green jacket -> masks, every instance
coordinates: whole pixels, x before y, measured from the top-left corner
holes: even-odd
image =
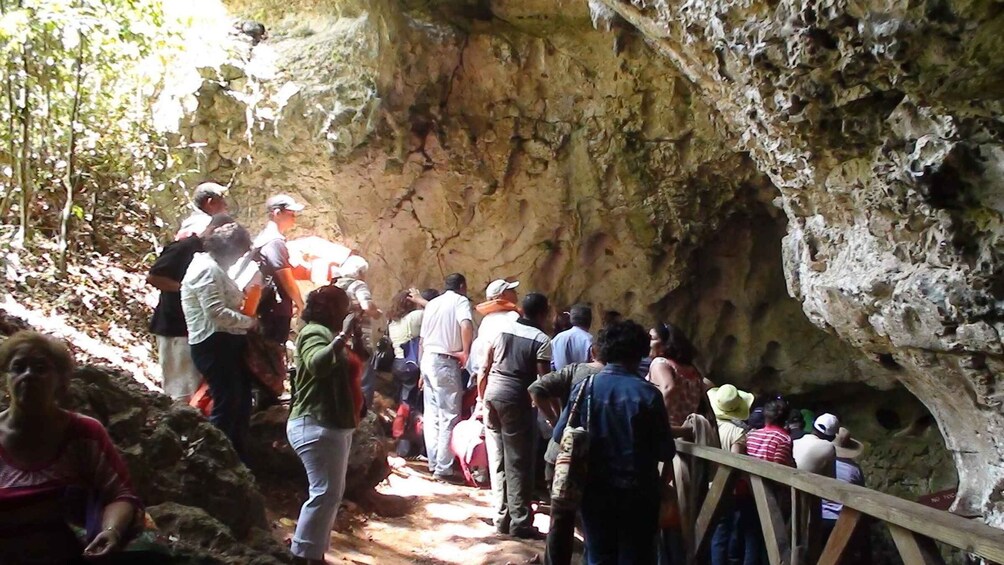
[[[293,419],[308,416],[317,419],[323,426],[340,429],[352,429],[357,426],[349,370],[349,363],[344,350],[334,355],[328,347],[334,338],[333,332],[326,327],[316,323],[308,323],[299,333],[296,344],[296,372],[291,381],[292,400],[289,418]]]

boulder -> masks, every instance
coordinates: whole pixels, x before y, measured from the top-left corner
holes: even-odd
[[[293,482],[306,493],[306,476],[301,461],[289,444],[286,434],[286,424],[288,417],[288,406],[274,406],[264,411],[257,413],[252,417],[248,457],[250,465],[256,476],[266,481]],[[376,414],[371,412],[360,423],[353,435],[348,467],[345,498],[363,503],[364,495],[391,474],[387,460],[389,445],[384,426]]]
[[[128,466],[135,490],[176,551],[200,563],[284,563],[290,560],[288,552],[270,535],[263,497],[251,472],[241,463],[226,437],[194,409],[174,403],[165,395],[147,390],[130,375],[111,367],[87,365],[78,368],[72,379],[64,407],[95,418],[104,425]],[[29,329],[25,323],[0,312],[0,338],[22,329]],[[7,397],[1,396],[0,409],[6,408]]]

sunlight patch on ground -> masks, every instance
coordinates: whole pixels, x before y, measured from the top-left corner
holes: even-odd
[[[383,517],[365,512],[355,504],[347,503],[341,512],[327,557],[329,563],[452,565],[497,565],[542,563],[544,549],[544,541],[530,541],[497,535],[491,521],[493,514],[490,491],[432,481],[422,462],[401,463],[377,489],[381,495],[409,500],[412,509],[401,517]],[[277,527],[288,536],[295,525],[295,514],[287,519],[280,519]],[[534,524],[542,531],[548,531],[548,516],[538,513]]]

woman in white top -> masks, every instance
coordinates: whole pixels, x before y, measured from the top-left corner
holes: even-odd
[[[393,346],[395,356],[395,360],[392,371],[395,378],[402,388],[399,399],[402,403],[415,404],[414,397],[420,372],[419,367],[418,347],[423,316],[423,311],[411,297],[411,291],[403,290],[394,296],[388,316],[388,336]]]
[[[181,297],[193,362],[208,384],[213,403],[210,421],[228,436],[239,456],[244,459],[244,440],[249,422],[251,406],[251,377],[247,372],[245,360],[247,330],[256,325],[256,319],[240,312],[245,295],[225,271],[250,248],[251,238],[246,229],[235,223],[230,223],[217,228],[203,243],[205,252],[196,254],[181,283]]]

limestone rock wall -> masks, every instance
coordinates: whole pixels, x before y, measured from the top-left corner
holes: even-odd
[[[1004,28],[995,4],[980,2],[867,3],[850,0],[764,2],[604,0],[600,3],[641,33],[691,80],[700,96],[714,106],[760,170],[779,188],[789,227],[782,247],[788,288],[810,320],[868,354],[877,355],[934,414],[960,471],[961,493],[955,510],[1001,523],[999,503],[1004,469],[998,431],[1003,428],[997,377],[1001,363],[1000,264],[999,260],[1002,145],[999,119],[1002,97],[1001,60],[987,56],[999,47]]]
[[[562,306],[582,299],[635,314],[644,313],[681,279],[681,260],[717,230],[724,217],[763,196],[769,185],[745,155],[721,139],[726,135],[712,108],[695,95],[677,69],[635,37],[619,44],[592,28],[584,6],[576,6],[574,19],[535,19],[524,26],[467,18],[464,30],[446,23],[449,15],[395,11],[376,1],[366,11],[315,14],[304,23],[278,22],[271,30],[272,39],[254,49],[241,77],[206,81],[199,93],[199,108],[182,130],[186,137],[202,142],[199,175],[233,181],[242,216],[254,227],[261,225],[260,207],[270,192],[286,191],[305,199],[309,206],[300,219],[299,232],[339,237],[370,258],[373,285],[382,300],[408,285],[439,286],[446,273],[466,272],[474,295],[495,277],[513,277],[524,281],[524,289],[546,291]],[[505,15],[518,23],[523,14],[515,6]]]

